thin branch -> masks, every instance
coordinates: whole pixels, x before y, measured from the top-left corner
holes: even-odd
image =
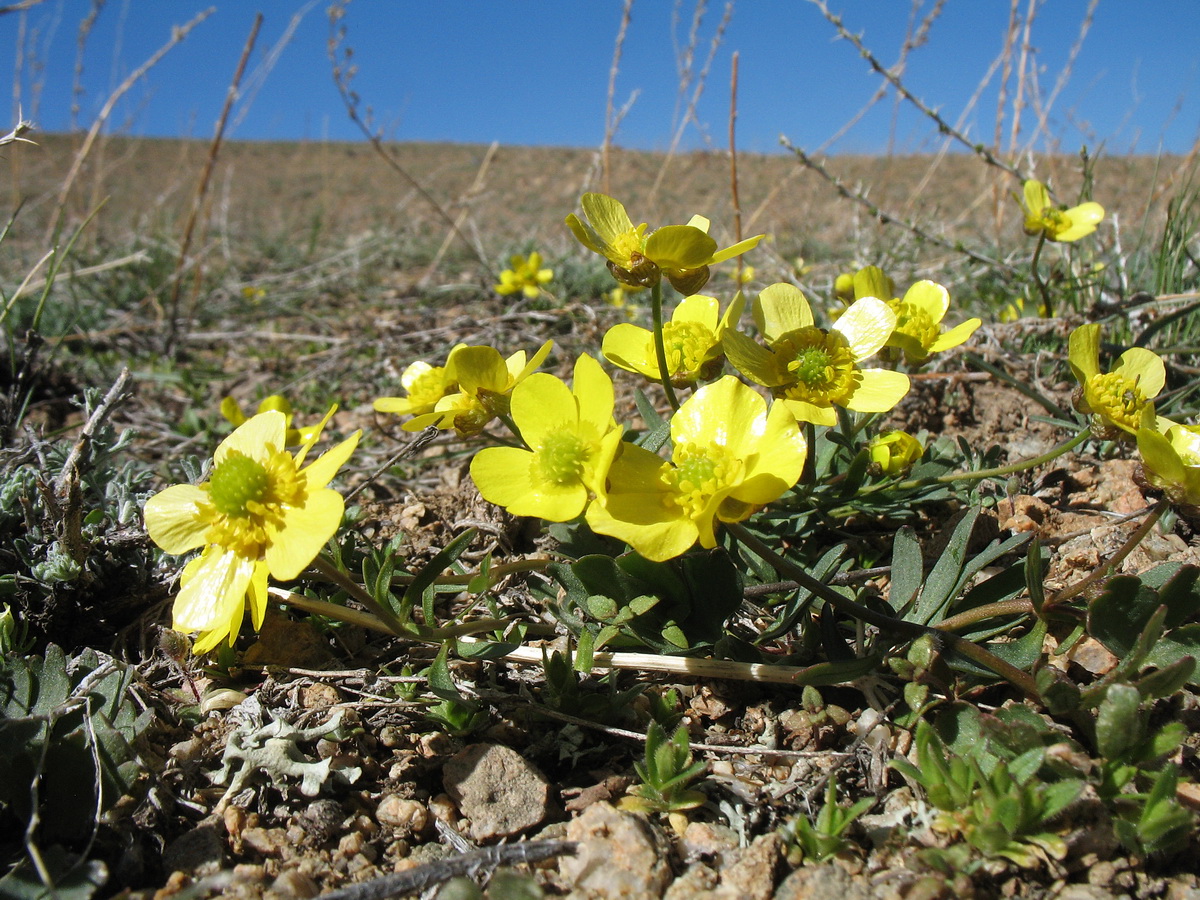
[[[170,355],[176,345],[180,328],[179,309],[183,280],[181,276],[191,247],[197,222],[204,204],[211,178],[222,143],[229,114],[238,95],[242,78],[263,21],[263,16],[261,12],[256,15],[228,89],[200,179],[198,183],[181,244],[168,309],[167,334],[163,353]],[[186,318],[189,323],[194,315],[200,288],[201,268],[198,261],[193,270],[193,289]]]
[[[145,62],[128,76],[111,94],[99,112],[75,157],[56,199],[58,214],[49,227],[44,243],[50,243],[58,230],[65,212],[68,196],[95,141],[121,97],[126,93],[173,48],[184,40],[193,29],[215,12],[216,7],[210,7],[196,15],[186,25],[173,27],[169,40]]]

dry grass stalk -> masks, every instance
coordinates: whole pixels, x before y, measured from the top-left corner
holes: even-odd
[[[484,156],[471,184],[459,199],[461,209],[455,219],[453,228],[448,231],[433,259],[418,283],[423,286],[428,284],[438,268],[443,257],[455,239],[456,233],[460,231],[469,214],[471,201],[482,192],[485,182],[488,169],[499,148],[499,141],[493,141]]]
[[[632,102],[632,97],[619,115],[614,114],[614,100],[616,80],[625,39],[631,19],[631,13],[633,0],[623,0],[622,15],[613,51],[606,97],[605,128],[601,151],[602,191],[607,194],[611,193],[610,182],[610,152],[613,139],[620,121]]]
[[[217,7],[209,7],[199,13],[184,25],[173,27],[170,39],[145,62],[131,73],[110,95],[101,109],[73,160],[72,165],[56,198],[57,215],[52,218],[43,243],[51,243],[64,221],[67,201],[74,183],[98,136],[120,98],[153,68],[168,52],[185,39],[193,29],[214,13]]]
[[[80,111],[80,99],[83,95],[82,77],[84,66],[84,58],[87,42],[97,19],[105,4],[106,0],[91,0],[90,9],[80,23],[77,34],[76,47],[76,58],[73,72],[72,95],[70,110],[70,131],[78,131],[78,119]]]
[[[223,139],[230,111],[237,96],[243,75],[263,21],[263,14],[257,13],[226,94],[225,100],[195,194],[182,239],[171,292],[164,353],[170,354],[176,346],[180,322],[178,314],[183,280],[182,275],[194,237],[195,228],[206,199],[211,178]],[[192,291],[186,318],[190,322],[193,316],[200,288],[201,268],[198,260],[193,270]]]
[[[1003,161],[981,144],[974,143],[908,89],[898,76],[882,65],[876,56],[864,45],[859,37],[846,29],[840,17],[831,12],[824,0],[808,0],[819,8],[823,15],[837,30],[840,36],[850,42],[871,67],[875,71],[889,82],[903,98],[913,104],[921,113],[934,122],[940,132],[953,138],[989,164],[1011,175],[1019,180],[1024,180],[1025,176],[1013,166]]]
[[[698,121],[696,109],[703,92],[711,66],[732,16],[733,8],[732,0],[726,3],[722,18],[710,43],[708,55],[700,73],[693,77],[692,68],[699,28],[704,10],[703,0],[698,0],[688,43],[681,62],[679,92],[681,96],[685,95],[689,86],[693,89],[685,109],[679,120],[655,181],[649,193],[651,199],[656,195],[676,154],[686,128],[689,123]]]
[[[743,233],[738,183],[736,140],[737,100],[738,82],[739,53],[735,51],[732,55],[731,67],[730,107],[728,128],[730,155],[731,200],[733,216],[735,242],[741,242]],[[736,259],[737,280],[740,284],[743,263],[740,254]]]
[[[899,76],[906,69],[909,54],[927,41],[929,31],[933,23],[940,16],[945,4],[945,0],[939,0],[922,21],[916,30],[907,35],[898,55],[897,61],[890,69]],[[815,155],[821,155],[849,132],[887,93],[888,88],[886,84],[881,84],[873,95],[857,112],[814,151]],[[892,154],[895,125],[895,114],[893,114],[893,124],[889,136],[888,155]],[[912,10],[915,13],[920,4],[920,0],[913,0]]]
[[[353,55],[352,48],[345,47],[346,27],[338,24],[344,19],[349,0],[336,0],[329,8],[331,34],[327,46],[334,82],[350,119],[362,132],[377,155],[417,193],[451,231],[472,253],[485,277],[491,278],[491,267],[481,248],[463,233],[449,213],[399,162],[385,147],[381,136],[359,112],[360,96],[350,87],[357,68],[350,61]]]

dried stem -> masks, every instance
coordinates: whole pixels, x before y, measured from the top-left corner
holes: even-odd
[[[93,123],[74,159],[56,199],[57,215],[52,221],[43,243],[50,244],[59,230],[66,212],[66,204],[71,190],[101,130],[107,121],[120,98],[126,93],[173,48],[184,40],[193,29],[215,12],[216,7],[210,7],[196,15],[186,25],[173,27],[170,39],[145,62],[131,73],[109,96]]]
[[[263,21],[263,16],[261,12],[256,15],[228,89],[200,179],[198,183],[189,216],[185,227],[175,271],[168,308],[167,332],[164,344],[164,353],[170,355],[176,346],[180,326],[179,309],[183,280],[183,271],[187,263],[197,223],[204,205],[212,175],[223,140],[226,124],[233,104],[238,95],[241,81]],[[198,260],[192,274],[192,289],[186,319],[190,323],[193,316],[200,289],[201,269]]]

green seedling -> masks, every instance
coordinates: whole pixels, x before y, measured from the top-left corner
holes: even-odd
[[[655,721],[648,728],[644,761],[635,763],[635,769],[641,783],[631,788],[629,793],[620,803],[622,808],[636,812],[667,814],[674,829],[681,834],[687,823],[686,811],[699,807],[705,802],[705,794],[688,786],[704,773],[707,764],[694,761],[688,745],[687,728],[680,726],[669,739],[665,730]]]
[[[905,777],[923,789],[929,802],[941,812],[934,828],[964,840],[985,858],[1004,858],[1022,867],[1035,867],[1048,859],[1061,860],[1066,856],[1067,846],[1051,822],[1079,796],[1084,784],[1081,779],[1067,779],[1046,783],[1037,778],[1045,760],[1045,750],[1037,746],[1009,761],[1000,759],[987,774],[975,758],[964,758],[951,752],[926,722],[920,722],[916,731],[918,766],[900,758],[890,764]]]
[[[837,855],[856,848],[856,844],[845,835],[846,830],[875,803],[874,798],[868,797],[859,800],[849,806],[842,806],[837,803],[837,782],[831,777],[827,786],[824,804],[814,820],[799,816],[783,829],[786,837],[796,853],[788,855],[790,860],[795,856],[800,858],[796,861],[819,863]]]

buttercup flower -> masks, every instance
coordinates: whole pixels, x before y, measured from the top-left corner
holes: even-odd
[[[319,433],[323,425],[310,426],[301,429],[292,428],[294,413],[289,401],[281,395],[270,395],[262,400],[257,407],[257,414],[270,410],[277,410],[284,414],[286,422],[286,446],[298,446],[306,441],[313,435]],[[221,401],[220,410],[223,417],[236,427],[245,423],[248,419],[238,403],[232,396],[227,396]]]
[[[536,299],[541,293],[542,285],[549,283],[553,278],[553,270],[541,267],[542,259],[538,252],[532,252],[527,258],[522,255],[513,255],[510,259],[511,268],[501,272],[499,282],[493,287],[500,295],[509,295],[521,292],[527,299]]]
[[[1097,224],[1103,219],[1105,211],[1099,203],[1087,202],[1068,209],[1054,204],[1045,185],[1035,180],[1026,180],[1023,189],[1023,205],[1025,213],[1024,232],[1031,236],[1044,235],[1045,239],[1054,242],[1073,242],[1095,231]]]
[[[708,235],[709,220],[695,215],[687,225],[666,225],[647,235],[647,223],[634,226],[621,202],[603,194],[586,192],[580,200],[587,222],[572,213],[565,222],[582,245],[606,258],[612,275],[622,284],[653,288],[664,274],[676,290],[685,295],[698,292],[709,279],[708,267],[743,253],[757,245],[764,235],[758,235],[718,252],[715,240]]]
[[[302,465],[333,410],[304,442],[294,457],[285,451],[286,417],[281,411],[270,410],[251,417],[218,446],[210,479],[200,485],[174,485],[148,499],[143,513],[150,538],[167,553],[180,554],[202,547],[204,552],[185,568],[173,610],[173,629],[186,633],[200,632],[192,652],[203,655],[227,638],[232,646],[248,603],[254,628],[260,629],[266,609],[268,575],[280,580],[293,580],[309,565],[340,524],[345,505],[341,496],[327,486],[358,444],[359,431],[306,466]]]
[[[815,327],[811,309],[800,290],[789,284],[775,284],[764,290],[754,303],[754,319],[768,346],[764,347],[739,332],[731,330],[724,335],[723,346],[730,362],[749,379],[767,388],[791,410],[797,421],[831,426],[837,423],[836,405],[859,412],[881,412],[891,409],[907,392],[911,383],[906,375],[888,370],[860,368],[859,363],[881,350],[894,329],[897,318],[885,302],[872,296],[857,299],[830,329]]]
[[[470,472],[482,496],[517,516],[533,516],[552,521],[569,521],[579,516],[592,498],[603,491],[605,477],[621,442],[622,431],[613,418],[614,395],[612,381],[594,358],[582,354],[576,362],[572,389],[551,374],[534,373],[512,390],[510,414],[528,448],[491,447],[480,450],[472,460]]]
[[[669,461],[633,444],[624,442],[609,471],[608,487],[600,502],[593,502],[587,509],[586,519],[593,531],[622,539],[648,560],[661,561],[680,555],[698,541],[704,548],[715,548],[717,522],[741,522],[759,508],[775,500],[796,483],[802,471],[808,447],[790,412],[777,402],[770,407],[754,389],[729,375],[698,389],[672,416],[670,427],[673,451]]]
[[[1177,505],[1187,507],[1194,516],[1200,504],[1200,426],[1175,424],[1160,420],[1167,427],[1165,433],[1150,427],[1138,429],[1136,436],[1146,478],[1150,483],[1164,491],[1167,498]]]
[[[1069,363],[1080,385],[1074,396],[1075,407],[1081,412],[1091,416],[1093,430],[1103,439],[1116,439],[1123,432],[1131,435],[1155,420],[1153,399],[1160,393],[1165,384],[1165,366],[1159,357],[1147,349],[1136,347],[1126,350],[1110,372],[1102,373],[1099,368],[1100,334],[1101,326],[1095,322],[1077,327],[1069,336]]]
[[[913,284],[902,299],[892,299],[888,304],[896,314],[897,324],[886,345],[902,352],[909,364],[922,364],[932,354],[958,346],[965,342],[982,324],[980,318],[972,318],[944,332],[941,325],[949,306],[949,296],[946,288],[932,281],[924,280]]]
[[[699,380],[707,380],[718,373],[724,361],[721,339],[727,331],[733,328],[740,317],[745,304],[743,295],[739,291],[723,315],[719,315],[719,304],[715,298],[703,295],[692,295],[681,301],[675,308],[670,321],[663,325],[663,339],[669,376],[676,387],[692,386]],[[627,323],[616,324],[606,333],[602,346],[604,356],[614,365],[656,381],[661,380],[652,331]]]
[[[527,362],[523,349],[504,359],[493,347],[459,345],[448,356],[445,377],[458,385],[458,392],[441,397],[435,404],[433,411],[418,415],[401,426],[406,431],[419,431],[432,424],[442,429],[453,428],[463,436],[480,433],[497,415],[508,415],[510,391],[540,366],[552,348],[552,341],[547,340]]]
[[[908,471],[924,452],[924,448],[916,438],[900,429],[877,434],[868,444],[868,450],[872,465],[878,467],[880,474],[887,476],[900,475]]]
[[[457,388],[456,382],[449,374],[449,367],[434,366],[424,361],[416,361],[409,365],[401,375],[401,384],[407,393],[407,397],[381,397],[374,401],[374,409],[379,412],[407,415],[417,415],[432,412],[438,401]],[[460,344],[451,350],[451,357],[457,349],[467,346]]]

